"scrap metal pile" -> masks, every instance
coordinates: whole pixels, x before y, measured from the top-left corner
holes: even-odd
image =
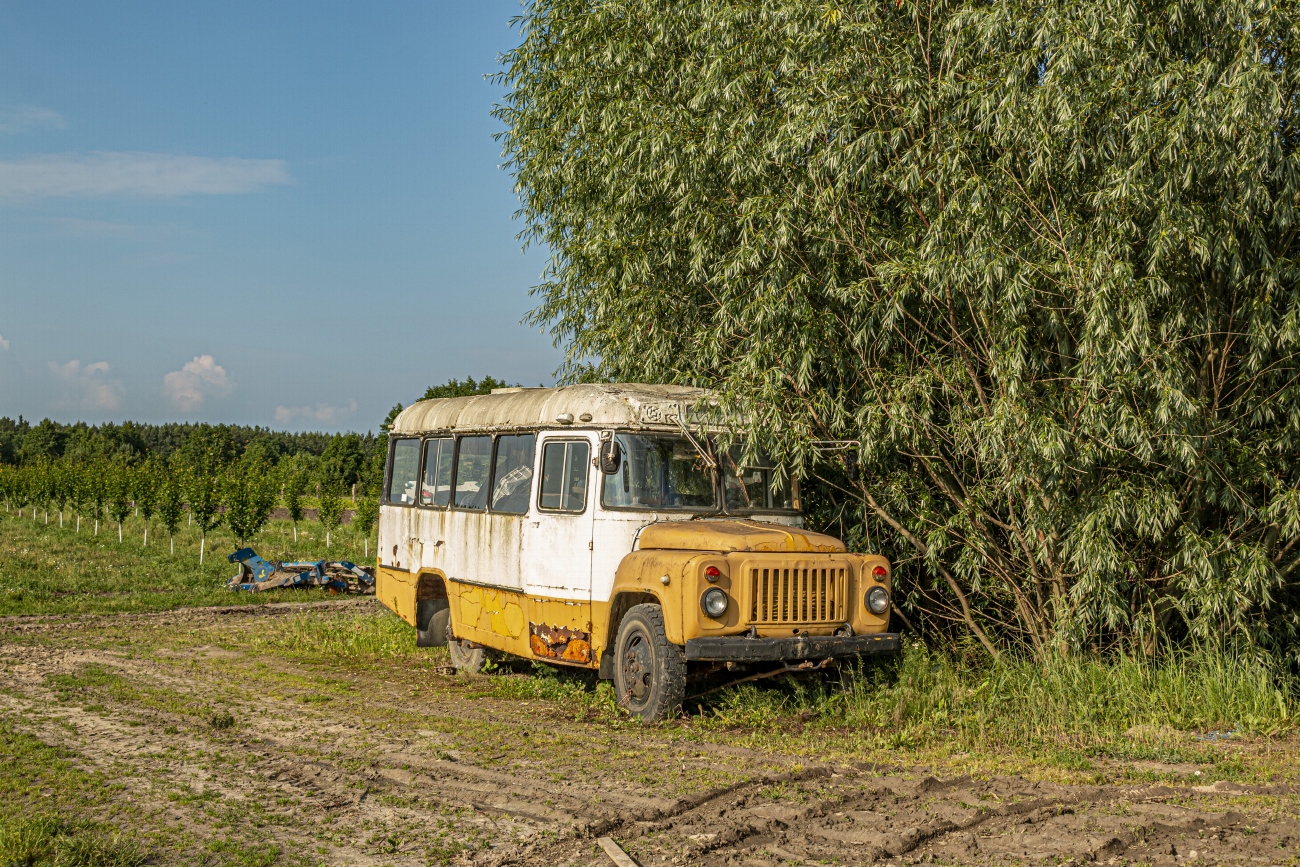
[[[269,562],[257,555],[252,548],[242,548],[228,556],[228,562],[240,564],[242,570],[228,581],[228,589],[258,592],[279,588],[300,587],[323,587],[335,593],[350,593],[373,594],[375,590],[373,571],[347,561],[323,561]]]

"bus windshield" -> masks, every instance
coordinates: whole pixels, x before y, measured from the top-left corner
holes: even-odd
[[[639,508],[653,510],[718,510],[718,499],[711,469],[692,444],[683,437],[670,435],[616,434],[622,449],[622,461],[618,472],[604,477],[602,500],[604,506],[618,508]]]

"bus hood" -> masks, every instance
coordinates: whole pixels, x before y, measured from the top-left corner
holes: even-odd
[[[765,552],[840,553],[846,550],[844,544],[834,537],[794,527],[765,522],[738,520],[690,520],[655,522],[644,527],[639,536],[639,548],[643,550],[677,550],[731,552]]]

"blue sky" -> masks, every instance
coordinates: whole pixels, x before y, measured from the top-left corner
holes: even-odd
[[[518,38],[507,22],[521,10],[517,0],[450,2],[10,2],[0,2],[0,415],[63,420],[226,421],[293,429],[374,429],[391,406],[451,377],[492,375],[529,384],[550,383],[560,355],[545,334],[520,324],[545,263],[545,250],[521,251],[512,184],[492,135],[500,126],[488,114],[502,91],[484,79]]]

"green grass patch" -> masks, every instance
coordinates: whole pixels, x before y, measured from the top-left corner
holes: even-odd
[[[1176,655],[1155,661],[1125,657],[1054,657],[1041,661],[1014,659],[974,666],[912,644],[896,660],[868,666],[837,682],[834,678],[786,678],[777,683],[738,685],[687,707],[705,724],[756,729],[786,728],[796,721],[823,727],[872,731],[885,746],[910,747],[943,742],[969,750],[1077,747],[1119,743],[1131,753],[1170,756],[1170,741],[1186,740],[1186,733],[1214,731],[1273,736],[1296,728],[1296,683],[1265,661],[1209,653]],[[1061,760],[1082,766],[1082,756]]]
[[[237,547],[234,537],[223,527],[208,534],[205,563],[199,566],[199,533],[187,525],[178,530],[174,555],[164,532],[154,525],[147,548],[143,544],[144,520],[132,516],[124,524],[121,543],[115,525],[101,522],[98,535],[93,534],[93,525],[83,520],[80,533],[65,515],[64,527],[0,513],[0,615],[103,613],[167,610],[180,607],[257,604],[284,601],[307,601],[335,598],[318,589],[279,590],[262,593],[235,593],[224,585],[239,569],[225,559]],[[365,558],[361,538],[349,528],[337,528],[332,534],[333,545],[327,550],[318,524],[300,523],[297,544],[289,521],[273,521],[250,545],[268,560],[341,559],[372,566],[373,548]]]
[[[446,649],[424,649],[415,647],[415,629],[388,610],[378,607],[374,613],[350,612],[307,612],[287,618],[274,629],[251,635],[244,647],[259,652],[276,652],[303,658],[322,658],[364,661],[379,659],[408,659],[446,664]]]
[[[137,867],[146,863],[146,854],[135,844],[116,833],[108,833],[87,822],[70,822],[58,817],[42,816],[31,818],[0,819],[0,864],[16,867]]]

